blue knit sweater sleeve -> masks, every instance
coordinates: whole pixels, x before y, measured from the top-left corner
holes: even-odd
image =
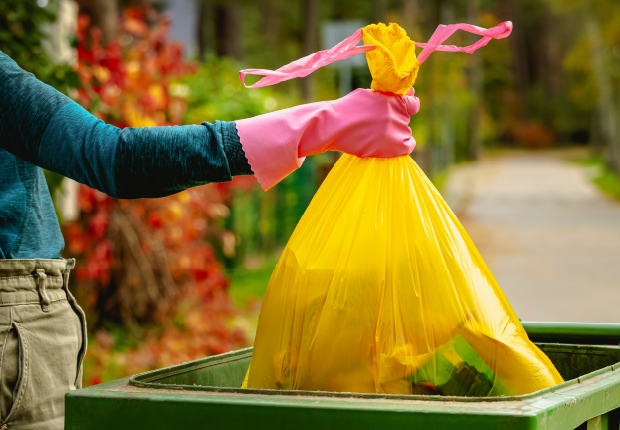
[[[9,57],[0,52],[0,147],[26,161],[64,175],[116,198],[162,197],[195,186],[213,182],[224,182],[232,180],[232,176],[253,174],[241,147],[234,122],[219,122],[185,126],[130,128],[120,129],[99,120],[70,99],[23,70]]]

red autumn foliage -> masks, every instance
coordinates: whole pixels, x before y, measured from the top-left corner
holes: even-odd
[[[109,379],[225,352],[245,345],[244,320],[239,317],[228,293],[229,283],[210,243],[218,242],[234,247],[234,235],[218,226],[218,219],[227,216],[230,184],[214,184],[188,190],[170,197],[158,199],[116,200],[83,185],[79,190],[80,220],[63,226],[68,253],[78,259],[74,287],[96,332],[90,344],[85,364],[85,380],[93,384]],[[89,29],[88,17],[80,16],[78,32],[78,73],[84,85],[75,96],[76,100],[100,118],[119,127],[179,125],[185,106],[184,98],[172,94],[173,79],[196,69],[184,60],[180,46],[166,41],[168,20],[147,6],[126,9],[119,24],[120,34],[117,42],[102,46],[98,29]],[[104,330],[111,324],[115,327],[130,327],[134,337],[142,340],[120,350],[117,333]],[[237,182],[242,188],[254,186],[254,179]]]

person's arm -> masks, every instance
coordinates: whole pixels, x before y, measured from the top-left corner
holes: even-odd
[[[129,128],[122,129],[106,124],[92,115],[75,102],[23,70],[8,56],[0,52],[0,147],[26,161],[68,177],[117,198],[163,197],[191,187],[212,182],[232,181],[232,176],[253,174],[238,138],[235,123],[217,121],[213,124],[161,127]]]

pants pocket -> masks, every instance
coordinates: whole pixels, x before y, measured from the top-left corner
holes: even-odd
[[[25,391],[28,379],[28,344],[25,335],[25,330],[18,323],[13,323],[8,327],[8,332],[4,333],[5,339],[2,349],[2,354],[0,362],[0,414],[2,422],[6,422],[11,415],[19,406]]]

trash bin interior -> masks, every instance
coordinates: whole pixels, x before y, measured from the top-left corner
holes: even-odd
[[[129,379],[129,384],[139,386],[165,390],[177,387],[182,387],[196,391],[218,391],[254,394],[262,391],[266,394],[276,394],[269,390],[240,389],[251,360],[252,354],[252,347],[242,350],[198,360],[133,376]],[[551,389],[573,382],[577,379],[610,366],[620,364],[620,349],[615,347],[537,343],[538,347],[549,357],[566,382]],[[358,397],[394,397],[390,395],[318,392],[278,391],[278,395],[323,395],[331,397],[353,396]],[[545,389],[525,396],[529,397],[546,392],[550,389]],[[485,398],[461,398],[468,401],[476,400],[484,402]],[[410,396],[398,395],[399,398],[415,398],[424,396]],[[515,397],[505,397],[506,401]]]

